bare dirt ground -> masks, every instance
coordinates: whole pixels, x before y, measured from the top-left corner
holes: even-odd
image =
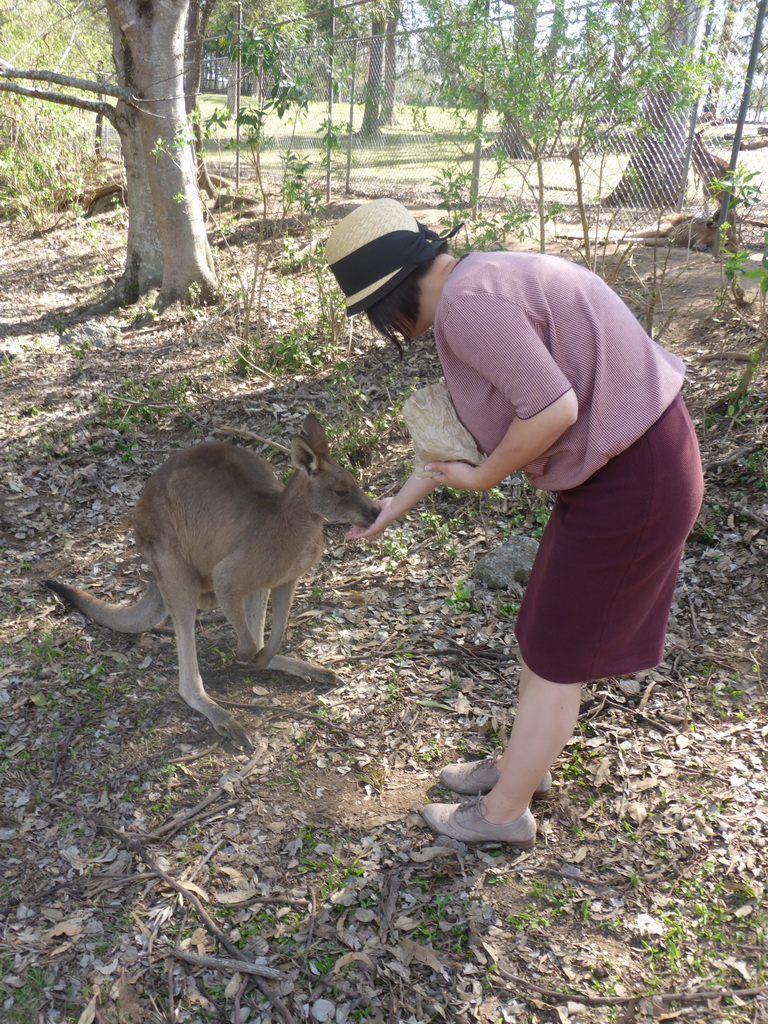
[[[442,493],[378,543],[346,545],[334,529],[319,569],[301,583],[286,647],[338,670],[344,684],[333,690],[234,663],[231,630],[219,615],[202,616],[197,635],[203,678],[254,736],[255,753],[232,749],[175,696],[175,651],[168,630],[131,637],[110,633],[61,608],[40,582],[52,576],[127,601],[140,592],[142,567],[123,528],[146,478],[175,447],[222,436],[253,446],[283,471],[286,457],[263,440],[286,443],[309,409],[330,425],[334,445],[375,495],[390,492],[402,478],[411,451],[396,409],[405,392],[439,375],[428,344],[417,344],[401,364],[360,325],[334,359],[282,373],[256,345],[239,357],[237,274],[253,266],[257,222],[245,219],[216,250],[228,297],[219,308],[157,319],[128,311],[96,321],[100,336],[68,335],[123,263],[123,220],[120,212],[64,222],[39,238],[0,223],[0,461],[3,579],[0,637],[0,1019],[12,1024],[35,1022],[453,1022],[768,1021],[768,912],[765,901],[768,824],[768,648],[765,569],[768,523],[765,371],[759,369],[745,407],[729,411],[730,396],[759,338],[758,310],[722,301],[720,271],[708,253],[640,249],[605,275],[688,366],[686,389],[707,465],[707,498],[682,567],[665,660],[656,670],[588,685],[579,729],[556,768],[552,796],[536,808],[540,839],[532,852],[469,848],[427,833],[417,812],[427,798],[448,796],[434,784],[441,764],[483,756],[504,740],[514,713],[517,674],[513,622],[520,595],[464,585],[478,559],[509,532],[540,533],[549,502],[519,483],[483,497]],[[315,276],[270,273],[265,282],[270,338],[296,345]],[[278,268],[281,239],[261,247]]]

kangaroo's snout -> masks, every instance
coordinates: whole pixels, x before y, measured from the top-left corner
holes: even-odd
[[[356,502],[356,507],[344,515],[339,515],[333,519],[327,519],[327,522],[335,522],[341,524],[359,526],[364,528],[375,522],[379,515],[381,510],[379,506],[373,502],[362,492],[364,500]]]

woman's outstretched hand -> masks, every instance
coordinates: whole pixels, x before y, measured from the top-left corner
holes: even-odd
[[[412,474],[394,497],[381,498],[380,505],[381,511],[374,523],[366,528],[354,527],[344,535],[345,540],[352,540],[371,537],[383,532],[390,524],[400,517],[405,515],[420,500],[435,489],[436,481],[430,478],[424,479]]]
[[[394,498],[383,498],[380,502],[380,506],[381,510],[378,517],[371,525],[366,528],[358,526],[352,527],[344,536],[344,540],[352,540],[374,536],[382,532],[397,518],[397,514],[392,514],[391,508]]]

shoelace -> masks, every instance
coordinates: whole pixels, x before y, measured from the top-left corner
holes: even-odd
[[[460,804],[455,816],[456,819],[468,817],[471,814],[477,813],[485,821],[484,808],[482,804],[482,795],[478,795]]]

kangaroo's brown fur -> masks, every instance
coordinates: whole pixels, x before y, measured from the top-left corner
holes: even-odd
[[[216,731],[241,746],[251,746],[250,738],[234,717],[208,696],[198,670],[194,632],[197,609],[219,605],[237,633],[237,659],[330,683],[338,681],[334,673],[308,662],[278,655],[298,579],[318,562],[324,550],[323,522],[369,526],[380,509],[362,491],[352,475],[330,457],[326,435],[316,417],[308,415],[301,434],[293,438],[290,455],[296,471],[284,487],[267,461],[246,449],[223,443],[204,443],[176,452],[150,477],[134,509],[133,524],[138,544],[151,572],[148,589],[134,606],[107,604],[84,591],[48,579],[44,584],[96,623],[118,631],[136,633],[160,624],[170,615],[176,635],[179,669],[179,693],[186,703],[209,719]],[[265,646],[264,627],[267,600],[272,595],[272,631]]]
[[[719,232],[716,213],[712,218],[695,217],[680,213],[673,213],[663,218],[652,227],[636,231],[626,238],[627,241],[636,241],[646,245],[657,246],[670,245],[683,248],[700,249],[713,247]],[[732,222],[728,219],[725,239],[727,247],[736,246],[736,231]]]

